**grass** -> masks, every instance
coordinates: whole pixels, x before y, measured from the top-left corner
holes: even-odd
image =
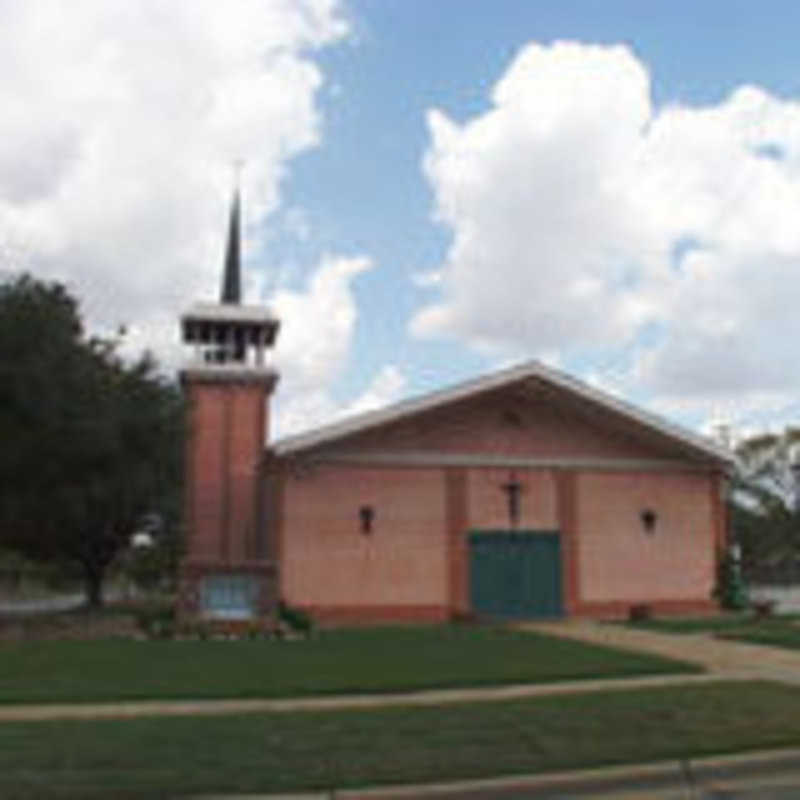
[[[682,634],[719,632],[740,627],[754,622],[754,615],[747,613],[732,613],[701,617],[671,618],[656,618],[634,622],[623,623],[631,627],[670,633]]]
[[[351,711],[129,719],[123,720],[16,723],[0,725],[0,795],[4,798],[149,798],[194,793],[307,791],[380,784],[450,780],[680,758],[800,744],[800,691],[782,685],[743,682],[539,698],[521,701]]]
[[[800,625],[787,622],[780,622],[776,620],[770,620],[752,624],[717,633],[718,638],[737,640],[755,644],[759,644],[788,649],[800,649]]]
[[[800,649],[800,617],[796,614],[775,616],[758,619],[751,614],[742,613],[700,618],[666,619],[657,619],[628,624],[636,627],[671,633],[711,633],[717,638],[740,641],[790,649]]]
[[[548,636],[493,628],[434,626],[425,628],[388,628],[323,631],[306,641],[149,641],[115,640],[21,642],[4,645],[0,667],[0,703],[100,702],[113,700],[206,698],[279,697],[344,693],[395,692],[430,688],[478,686],[700,671],[696,665]]]

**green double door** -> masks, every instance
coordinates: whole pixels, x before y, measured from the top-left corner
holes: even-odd
[[[558,533],[531,531],[480,531],[469,534],[470,594],[472,611],[480,615],[502,618],[537,618],[562,616],[561,567],[560,537]]]

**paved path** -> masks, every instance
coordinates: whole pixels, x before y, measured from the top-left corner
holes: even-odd
[[[8,616],[18,616],[47,614],[78,609],[86,602],[85,593],[79,592],[61,595],[53,595],[32,599],[23,600],[7,598],[0,602],[0,614]]]
[[[519,624],[521,629],[577,639],[586,642],[633,650],[695,663],[703,666],[718,677],[745,679],[760,679],[800,685],[800,651],[714,638],[711,634],[677,634],[657,632],[647,629],[583,620],[568,620],[557,622]]]
[[[6,596],[0,599],[0,616],[9,617],[44,616],[55,613],[79,610],[86,607],[87,598],[84,591],[59,594],[49,594],[39,597],[27,599],[23,599]],[[130,599],[126,593],[118,589],[112,587],[103,592],[104,603],[111,604],[120,601]]]
[[[279,713],[301,711],[358,709],[414,705],[438,705],[454,703],[498,701],[568,693],[586,693],[594,691],[624,691],[630,689],[719,682],[719,675],[670,675],[604,679],[460,689],[426,690],[414,692],[356,695],[320,696],[303,698],[117,702],[93,704],[24,705],[0,706],[0,722],[75,719],[125,718],[158,715],[173,716],[268,712]]]

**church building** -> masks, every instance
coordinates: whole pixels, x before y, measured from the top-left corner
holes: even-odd
[[[697,613],[712,610],[716,563],[726,539],[725,488],[731,454],[704,438],[536,361],[268,444],[269,401],[279,379],[266,358],[280,325],[268,308],[241,305],[239,194],[233,204],[220,303],[196,305],[181,317],[183,340],[196,351],[181,373],[190,411],[186,491],[187,546],[180,573],[179,613],[184,620],[253,621],[270,625],[279,600],[308,611],[322,623],[441,621],[464,618],[614,617],[628,614],[633,606],[649,606],[653,613]]]

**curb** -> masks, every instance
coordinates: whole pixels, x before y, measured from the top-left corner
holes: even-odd
[[[458,798],[481,792],[493,793],[522,791],[540,793],[545,797],[562,797],[565,793],[582,792],[634,791],[639,788],[670,790],[695,787],[698,781],[723,778],[730,780],[738,773],[757,768],[788,766],[800,768],[800,748],[786,748],[743,753],[711,756],[684,760],[674,760],[547,773],[516,775],[470,780],[369,787],[289,794],[211,795],[196,796],[194,800],[306,800],[391,800],[395,798],[429,798],[443,797]],[[659,796],[648,793],[647,797],[653,799]]]

